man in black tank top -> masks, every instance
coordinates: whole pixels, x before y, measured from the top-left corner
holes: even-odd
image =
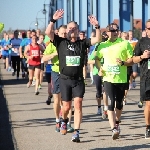
[[[79,40],[78,37],[78,26],[76,22],[72,21],[71,22],[67,24],[67,38],[62,38],[54,34],[53,30],[54,24],[57,20],[63,17],[64,10],[57,10],[53,16],[46,30],[46,34],[50,37],[51,41],[53,42],[57,49],[59,59],[60,75],[60,85],[61,95],[63,103],[63,112],[62,116],[63,120],[62,121],[60,130],[61,134],[65,135],[67,132],[67,117],[69,110],[71,106],[71,101],[73,97],[74,99],[74,107],[75,111],[74,118],[74,127],[75,131],[72,137],[72,141],[74,142],[78,142],[80,141],[79,134],[80,125],[82,118],[82,102],[85,91],[85,86],[83,76],[83,70],[85,55],[86,57],[85,50],[86,48],[99,42],[100,42],[100,27],[97,20],[94,16],[89,16],[89,20],[91,24],[95,26],[96,30],[96,37],[91,39]]]

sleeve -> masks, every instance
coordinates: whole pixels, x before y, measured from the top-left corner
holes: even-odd
[[[49,55],[55,52],[56,51],[56,47],[52,44],[54,43],[50,43],[46,48],[44,52],[44,55]]]
[[[102,49],[103,47],[101,43],[97,48],[96,56],[100,59],[103,57]]]
[[[60,44],[65,38],[62,38],[55,34],[54,35],[54,39],[52,43],[53,43],[56,48],[58,48],[58,47]]]
[[[133,57],[133,48],[129,42],[127,44],[127,59]]]
[[[142,53],[140,45],[140,41],[139,40],[135,46],[133,53],[134,56],[138,56],[142,55]]]
[[[91,39],[85,39],[86,48],[90,48],[91,44]]]
[[[21,48],[22,47],[26,45],[23,43],[25,43],[23,39],[20,44]]]
[[[89,60],[94,60],[96,55],[95,56],[97,49],[97,48],[99,44],[96,44],[94,49],[91,54],[89,58]]]

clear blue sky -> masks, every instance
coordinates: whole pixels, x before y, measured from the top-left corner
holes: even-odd
[[[49,3],[49,0],[4,0],[0,0],[0,22],[3,22],[5,25],[5,30],[7,30],[11,27],[13,29],[24,29],[35,28],[34,22],[38,11],[40,11],[42,8],[43,10],[43,5],[44,1],[46,2],[44,3]],[[142,16],[142,0],[134,0],[134,18],[137,19],[141,18]],[[119,0],[113,0],[114,4],[113,5],[114,12],[113,10],[113,17],[114,19],[118,19],[119,17]],[[101,16],[105,16],[107,11],[107,0],[101,0]],[[107,21],[106,17],[101,17],[101,27],[105,27],[107,25]],[[39,28],[44,28],[44,19],[41,19],[41,21],[39,21]],[[44,18],[44,16],[41,11],[38,13],[38,18]],[[150,0],[149,1],[149,9],[150,7]],[[149,19],[150,17],[150,12],[149,14]],[[48,11],[48,7],[46,7],[47,9]]]

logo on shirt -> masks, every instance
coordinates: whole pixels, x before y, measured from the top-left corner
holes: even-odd
[[[68,45],[67,50],[74,51],[74,49],[73,45]]]

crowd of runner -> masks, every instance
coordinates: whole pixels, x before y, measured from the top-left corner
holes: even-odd
[[[142,33],[142,38],[139,40],[135,39],[131,30],[127,32],[121,32],[118,25],[114,23],[109,24],[104,32],[101,33],[100,27],[97,19],[93,16],[89,16],[89,20],[91,25],[95,26],[95,31],[92,32],[90,38],[87,38],[85,31],[79,31],[77,22],[73,21],[70,22],[66,25],[62,25],[57,29],[54,30],[54,24],[57,20],[62,18],[64,11],[59,9],[53,16],[45,32],[46,35],[42,34],[40,30],[31,30],[21,33],[17,30],[12,33],[4,33],[3,38],[0,42],[1,57],[3,61],[5,70],[12,72],[12,76],[15,76],[18,81],[21,73],[23,79],[25,78],[29,79],[26,87],[35,86],[35,95],[39,95],[42,88],[43,77],[45,77],[48,84],[48,98],[45,103],[50,106],[52,97],[54,102],[54,110],[56,121],[55,131],[60,132],[63,136],[69,132],[73,132],[72,141],[75,142],[79,142],[80,140],[79,132],[82,119],[82,101],[84,96],[86,83],[87,69],[89,68],[90,72],[91,84],[96,87],[96,92],[95,97],[97,101],[97,114],[102,116],[103,119],[108,118],[112,132],[112,137],[114,140],[119,138],[120,131],[120,119],[123,107],[127,102],[126,98],[128,91],[136,87],[136,77],[140,74],[141,77],[140,82],[140,100],[142,104],[146,100],[144,113],[146,124],[146,130],[145,137],[146,139],[150,138],[150,58],[150,19],[146,23],[146,28]],[[71,125],[71,120],[73,114],[74,116],[74,129]],[[104,106],[102,110],[101,101],[103,98]],[[72,108],[72,101],[74,101],[74,104]]]

